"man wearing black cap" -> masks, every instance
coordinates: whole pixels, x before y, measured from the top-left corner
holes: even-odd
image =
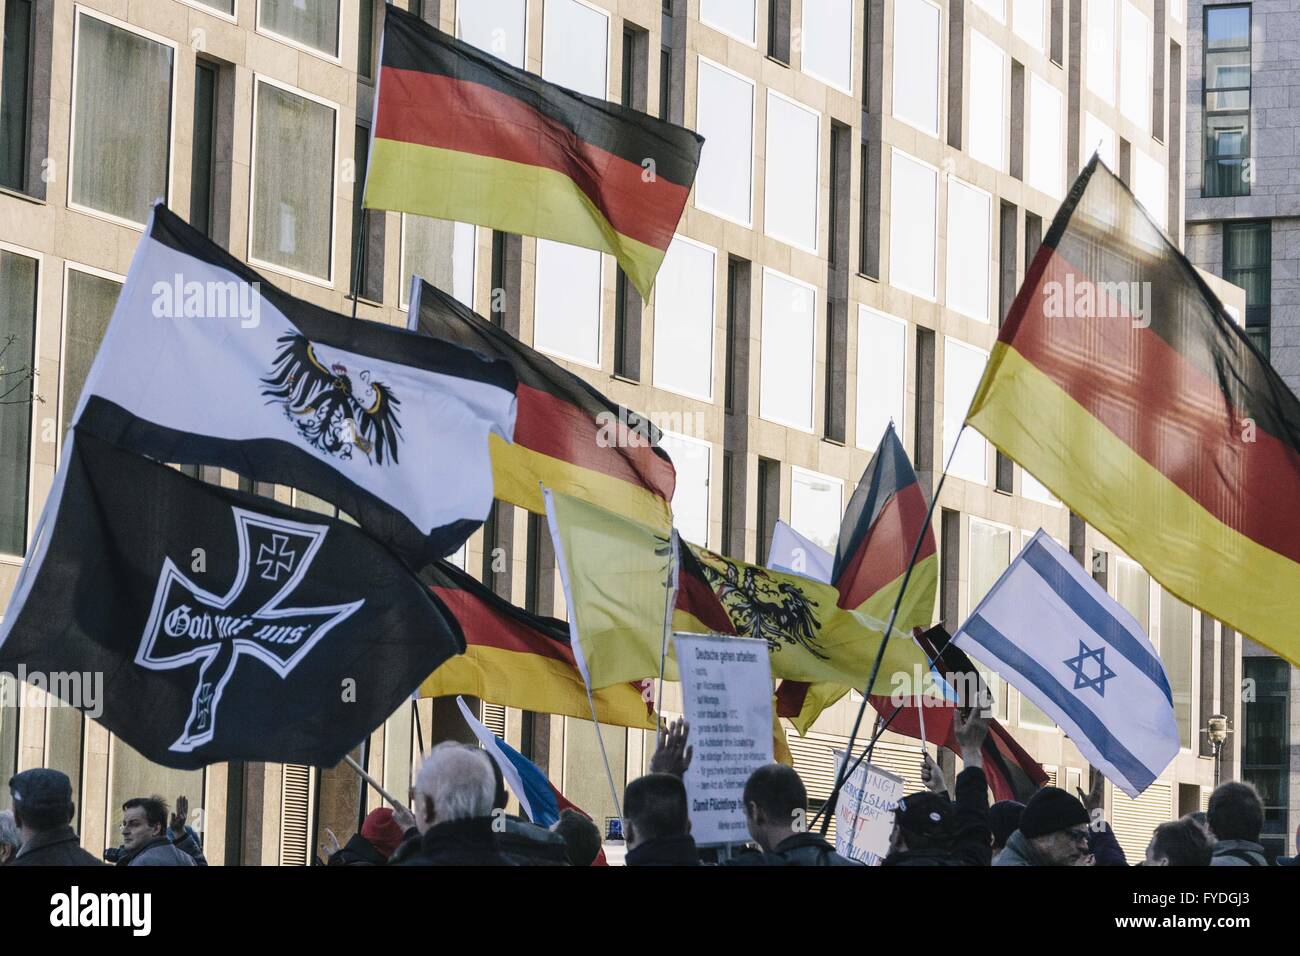
[[[904,797],[895,810],[895,823],[888,854],[882,864],[888,866],[988,866],[991,859],[991,835],[988,823],[989,808],[987,783],[982,767],[982,745],[988,733],[988,719],[973,709],[966,714],[959,710],[954,717],[954,731],[960,746],[964,768],[955,780],[956,802],[950,801],[946,793],[920,792]],[[925,767],[933,774],[938,772],[927,756]]]
[[[1024,808],[1019,827],[1008,839],[1005,848],[994,861],[994,866],[1058,866],[1091,865],[1092,858],[1089,848],[1089,813],[1080,800],[1060,788],[1045,786],[1033,795]]]
[[[36,768],[21,772],[9,780],[9,786],[15,819],[23,843],[17,855],[7,866],[99,866],[104,864],[80,847],[78,837],[70,824],[74,811],[70,781],[65,774],[52,769]]]

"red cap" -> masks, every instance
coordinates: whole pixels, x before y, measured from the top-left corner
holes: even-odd
[[[386,807],[374,810],[369,813],[362,824],[361,835],[379,851],[385,858],[389,857],[404,840],[404,832],[395,820],[391,809]]]

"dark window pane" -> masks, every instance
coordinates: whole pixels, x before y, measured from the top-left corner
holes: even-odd
[[[1223,7],[1206,7],[1205,14],[1206,49],[1249,46],[1250,41],[1250,10],[1248,6],[1239,6]]]
[[[3,73],[0,77],[0,185],[17,190],[24,188],[29,108],[32,5],[30,0],[9,0],[5,5],[3,48]]]
[[[195,83],[194,123],[191,181],[190,224],[208,236],[212,235],[212,207],[214,192],[216,95],[217,87],[217,69],[211,65],[200,62],[196,66]]]
[[[373,77],[374,29],[374,13],[373,0],[359,0],[359,5],[358,72],[358,76],[369,79]]]
[[[18,556],[25,552],[32,407],[30,399],[33,385],[31,373],[34,360],[34,334],[38,267],[35,259],[0,250],[0,553]]]

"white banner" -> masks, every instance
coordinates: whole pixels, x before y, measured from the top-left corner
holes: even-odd
[[[863,761],[844,783],[839,794],[835,811],[836,827],[836,851],[846,858],[869,865],[878,865],[887,854],[894,821],[894,809],[904,796],[905,780]],[[845,759],[844,751],[834,751],[838,765]]]
[[[772,682],[768,650],[765,640],[681,634],[674,634],[683,696],[684,718],[690,723],[690,743],[695,753],[684,778],[687,792],[693,836],[698,845],[747,842],[749,838],[742,793],[752,771],[773,761]]]

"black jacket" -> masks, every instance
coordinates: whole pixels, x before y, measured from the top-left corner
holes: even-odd
[[[933,849],[896,851],[888,855],[881,865],[890,866],[990,866],[992,858],[992,834],[988,824],[989,807],[987,782],[982,769],[978,767],[967,767],[956,777],[956,801],[951,820],[951,835],[946,847]]]
[[[562,836],[530,822],[512,817],[505,817],[505,831],[496,834],[498,844],[504,854],[514,863],[521,866],[568,866],[567,845]]]
[[[34,835],[21,849],[18,855],[6,865],[10,866],[101,866],[105,864],[80,847],[77,835],[70,825]]]
[[[625,865],[630,866],[696,866],[701,865],[698,851],[693,838],[688,835],[680,837],[670,837],[649,840],[626,852]]]
[[[492,828],[493,819],[489,816],[434,825],[421,836],[418,847],[406,857],[392,865],[405,866],[512,866],[516,865],[503,854]]]
[[[856,866],[861,865],[840,855],[831,844],[818,834],[806,832],[787,837],[769,853],[756,849],[743,850],[723,865],[734,866]]]
[[[347,844],[330,856],[326,865],[333,866],[384,866],[388,861],[379,850],[358,832],[352,835]]]

